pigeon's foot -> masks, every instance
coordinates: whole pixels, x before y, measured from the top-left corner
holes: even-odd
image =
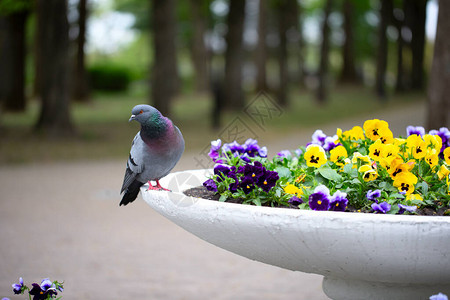
[[[156,179],[157,186],[156,186],[159,190],[170,191],[171,191],[171,190],[163,188],[160,184],[158,179],[157,181]]]
[[[149,184],[148,190],[153,190],[160,191],[162,190],[167,191],[171,191],[171,190],[163,188],[160,184],[158,180],[156,182],[156,186],[153,186],[151,182],[152,181],[148,181],[148,186]]]

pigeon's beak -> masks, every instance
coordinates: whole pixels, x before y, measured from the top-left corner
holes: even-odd
[[[129,122],[133,121],[133,119],[134,121],[136,116],[135,115],[131,115],[130,120],[129,118]]]

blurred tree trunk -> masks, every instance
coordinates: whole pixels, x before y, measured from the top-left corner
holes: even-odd
[[[39,75],[41,79],[41,84],[39,88],[42,103],[39,117],[36,127],[37,130],[49,135],[57,137],[62,137],[67,135],[73,133],[74,129],[71,121],[68,77],[69,71],[69,40],[68,33],[69,27],[67,17],[67,0],[36,0],[37,22],[37,36],[39,51],[39,60],[45,68]]]
[[[402,33],[402,31],[405,25],[404,9],[399,8],[394,10],[392,19],[395,27],[396,27],[398,33],[397,44],[397,70],[395,90],[397,92],[403,92],[406,88],[405,83],[405,79],[403,61],[404,39]]]
[[[255,52],[256,65],[257,69],[256,88],[257,91],[261,91],[268,90],[266,65],[267,59],[267,48],[266,44],[267,26],[267,2],[263,0],[259,0],[259,5],[258,28],[258,44]]]
[[[282,0],[278,2],[277,12],[278,14],[278,22],[279,38],[280,40],[278,48],[278,54],[279,76],[279,84],[277,94],[277,101],[282,107],[286,107],[288,104],[288,87],[289,83],[288,60],[287,37],[287,32],[290,26],[289,13],[289,0]]]
[[[376,67],[376,76],[375,89],[376,95],[381,99],[386,99],[385,81],[387,65],[388,47],[388,43],[386,34],[387,26],[388,26],[392,10],[392,0],[381,0],[380,17],[378,37],[378,45]]]
[[[25,38],[26,32],[25,27],[29,12],[26,10],[11,13],[5,16],[0,16],[1,43],[0,44],[0,102],[5,110],[17,112],[24,111],[26,107],[25,86],[25,63],[26,55]]]
[[[242,68],[244,60],[243,59],[243,28],[245,13],[245,0],[229,0],[229,10],[227,18],[227,23],[228,31],[226,35],[226,41],[227,47],[225,57],[225,83],[224,87],[225,97],[225,103],[226,107],[238,110],[243,108],[245,103],[242,87]]]
[[[428,90],[427,121],[427,125],[428,129],[437,129],[441,127],[446,127],[450,128],[450,73],[449,69],[450,65],[450,40],[447,35],[450,31],[450,1],[444,0],[439,0],[439,6],[438,19],[436,35],[434,49],[434,53]]]
[[[167,0],[163,1],[157,0],[151,0],[152,4],[152,11],[153,31],[152,31],[154,51],[154,62],[151,74],[152,76],[151,93],[153,104],[163,115],[170,116],[171,110],[171,104],[173,97],[177,94],[179,87],[179,80],[177,67],[176,46],[175,48],[176,31],[175,10],[176,6],[174,0]]]
[[[411,42],[412,62],[412,66],[411,81],[412,89],[419,90],[424,90],[424,56],[425,42],[426,10],[427,0],[407,0],[407,1],[411,7],[412,19],[411,26],[412,38]]]
[[[354,20],[354,5],[352,0],[344,0],[343,7],[343,11],[344,19],[343,24],[345,36],[342,52],[342,57],[343,63],[341,72],[340,77],[340,81],[344,83],[358,83],[358,79],[356,71],[355,59],[353,25],[354,26],[353,18]]]
[[[328,73],[329,59],[329,42],[330,28],[328,22],[331,11],[332,0],[327,0],[325,4],[324,11],[324,16],[322,26],[322,40],[320,52],[320,62],[318,74],[318,79],[319,83],[317,93],[316,95],[318,103],[321,104],[325,103],[327,96]]]
[[[197,92],[204,92],[209,89],[208,62],[208,52],[204,40],[204,35],[206,30],[206,26],[205,21],[206,17],[203,11],[203,1],[194,0],[190,0],[191,16],[192,23],[193,29],[193,33],[190,46],[191,52],[192,61],[194,66],[195,74],[195,87]]]
[[[85,53],[84,49],[86,40],[86,22],[88,13],[87,4],[87,0],[79,0],[78,7],[78,34],[76,42],[76,47],[75,70],[74,79],[73,96],[76,101],[85,102],[89,101],[89,88],[86,69],[85,57]]]

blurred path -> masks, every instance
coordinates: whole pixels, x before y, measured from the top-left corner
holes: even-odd
[[[63,299],[318,299],[327,299],[321,289],[321,276],[285,270],[246,259],[206,243],[158,215],[140,199],[126,207],[118,207],[120,199],[118,193],[122,182],[126,156],[122,162],[108,161],[0,167],[0,291],[0,298],[24,299],[24,297],[12,297],[11,284],[23,276],[28,285],[45,277],[66,282]],[[348,120],[320,128],[328,135],[334,134],[337,126],[345,130],[362,123],[366,118],[377,117],[389,122],[395,135],[404,134],[406,126],[410,124],[421,125],[424,121],[424,105],[413,105],[399,112],[390,112]],[[283,149],[294,149],[310,140],[312,132],[308,130],[299,130],[295,136],[281,136],[267,145],[272,154]],[[197,153],[186,153],[174,171],[196,168],[195,158]]]

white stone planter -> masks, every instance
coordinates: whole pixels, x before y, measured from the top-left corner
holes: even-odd
[[[182,191],[202,184],[208,174],[208,169],[174,173],[161,180],[162,186],[171,188],[172,192],[146,191],[146,187],[142,187],[143,198],[153,209],[188,231],[204,240],[224,249],[254,260],[291,270],[324,275],[323,290],[332,299],[426,299],[431,295],[441,292],[450,295],[450,217],[437,217],[389,215],[314,211],[261,207],[219,202],[184,196]]]

